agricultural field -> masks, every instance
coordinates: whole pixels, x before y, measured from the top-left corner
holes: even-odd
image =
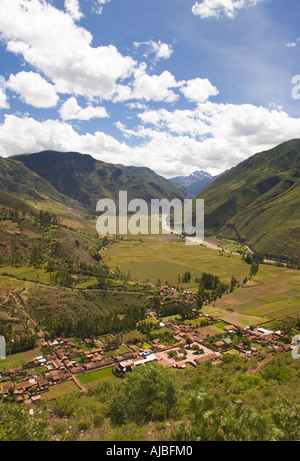
[[[36,357],[41,355],[41,352],[39,348],[35,348],[35,349],[25,352],[23,352],[7,356],[5,360],[0,360],[0,371],[21,366],[28,362],[32,361]]]
[[[194,278],[200,278],[203,272],[209,272],[219,276],[222,281],[229,282],[232,275],[240,280],[249,275],[249,266],[239,256],[214,250],[201,245],[197,246],[186,245],[184,240],[173,235],[143,236],[139,238],[129,238],[109,247],[103,254],[103,261],[112,268],[117,268],[140,282],[148,280],[153,283],[166,284],[177,285],[181,288],[197,291],[197,284]],[[250,325],[265,323],[275,319],[282,319],[300,316],[300,276],[299,271],[283,267],[278,267],[273,265],[261,264],[258,274],[244,287],[239,288],[232,293],[203,308],[204,313],[215,315],[227,322],[238,325],[242,328]],[[179,278],[187,271],[191,271],[191,283],[180,283]],[[219,333],[217,326],[206,326],[202,332],[210,335]],[[232,246],[231,251],[238,249]]]
[[[115,367],[106,367],[108,368],[103,368],[99,370],[92,371],[84,374],[77,377],[80,383],[87,389],[92,389],[98,385],[100,381],[105,380],[112,381],[116,380],[116,379],[113,373],[113,368]]]
[[[128,348],[122,345],[122,346],[118,347],[120,348],[109,350],[110,351],[105,351],[104,354],[109,357],[114,356],[121,356],[125,354],[127,354],[131,351]]]
[[[6,274],[12,277],[14,277],[20,280],[27,281],[25,280],[36,282],[47,284],[50,284],[50,273],[42,269],[38,269],[33,267],[27,266],[23,266],[19,267],[1,267],[0,271],[0,275]]]
[[[241,280],[249,274],[249,265],[244,262],[240,256],[229,254],[223,254],[218,251],[210,249],[201,245],[186,245],[184,240],[178,237],[170,235],[161,235],[159,236],[147,236],[136,239],[131,238],[110,246],[103,254],[103,262],[113,269],[118,268],[122,272],[141,282],[149,281],[156,284],[159,279],[163,285],[166,282],[173,285],[177,285],[181,286],[185,289],[196,289],[198,284],[194,281],[196,277],[201,277],[202,272],[208,272],[217,275],[224,281],[230,281],[232,275]],[[182,277],[186,271],[190,271],[192,279],[190,283],[183,283],[179,282],[178,276]]]
[[[224,334],[224,330],[221,329],[212,325],[211,326],[201,327],[197,329],[197,331],[203,338],[208,337],[212,337]]]
[[[222,238],[212,237],[205,237],[205,241],[210,244],[217,246],[224,250],[227,250],[231,252],[243,252],[246,248],[241,244],[235,241]]]
[[[68,381],[57,384],[54,386],[50,387],[50,389],[46,392],[41,394],[41,399],[44,401],[57,400],[55,399],[61,398],[73,392],[81,393],[78,387],[73,380],[68,380]]]
[[[298,270],[267,265],[260,265],[260,269],[257,275],[253,279],[254,283],[250,283],[246,286],[238,289],[232,293],[204,308],[205,312],[215,315],[227,321],[243,327],[255,324],[262,324],[277,319],[286,319],[299,316],[300,312],[300,275]]]

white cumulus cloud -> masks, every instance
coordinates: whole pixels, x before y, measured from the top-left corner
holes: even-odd
[[[286,47],[292,48],[297,46],[298,45],[294,42],[288,42],[286,45]]]
[[[104,5],[107,3],[108,3],[112,0],[94,0],[92,5],[93,9],[93,12],[97,14],[102,14]]]
[[[5,157],[26,152],[35,152],[50,149],[61,151],[66,151],[71,150],[94,155],[96,158],[108,161],[114,161],[119,162],[126,154],[129,159],[129,148],[112,137],[102,132],[88,133],[84,135],[79,135],[70,124],[56,120],[47,120],[43,122],[38,121],[30,117],[19,117],[12,115],[6,115],[4,123],[0,127],[0,155]]]
[[[170,44],[163,43],[160,41],[156,42],[152,40],[145,42],[134,42],[134,47],[137,48],[141,46],[145,46],[146,50],[145,52],[145,56],[147,56],[151,53],[154,53],[155,57],[156,60],[163,59],[169,59],[172,54],[174,50]]]
[[[80,21],[81,18],[82,20],[83,15],[80,9],[79,0],[65,0],[65,8],[66,10],[71,16],[74,20],[75,21]]]
[[[84,134],[77,133],[71,125],[63,121],[54,120],[38,121],[30,117],[19,117],[6,114],[4,123],[0,127],[0,155],[4,156],[49,149],[64,151],[73,150],[93,155],[97,159],[109,162],[140,166],[147,166],[168,177],[184,174],[189,174],[198,169],[210,171],[213,167],[215,173],[223,171],[256,153],[270,148],[280,143],[300,136],[299,131],[300,119],[291,116],[279,109],[268,109],[248,104],[238,105],[207,102],[199,104],[195,110],[180,110],[168,111],[164,109],[157,111],[145,111],[140,115],[141,125],[134,129],[128,129],[120,122],[115,125],[124,134],[126,140],[133,136],[137,141],[134,147],[100,131]]]
[[[34,107],[39,108],[48,108],[56,106],[59,99],[54,86],[42,78],[40,74],[33,72],[26,72],[22,71],[15,75],[10,75],[9,79],[7,83],[7,88],[15,92],[20,94],[23,101],[28,104]]]
[[[209,99],[210,96],[216,96],[219,92],[217,88],[213,86],[209,80],[207,79],[196,78],[188,81],[181,87],[181,91],[188,100],[201,103]]]
[[[122,80],[132,75],[136,65],[135,61],[129,56],[123,56],[114,45],[94,47],[91,45],[93,38],[90,32],[74,23],[73,19],[68,13],[57,9],[49,3],[41,0],[0,0],[0,31],[2,40],[7,43],[7,50],[23,57],[26,62],[42,73],[55,84],[57,92],[85,96],[90,98],[99,97],[110,100],[116,92]]]
[[[146,73],[145,66],[140,66],[138,70],[135,73],[135,78],[133,86],[132,99],[141,99],[147,101],[153,100],[154,101],[158,101],[173,102],[179,99],[179,95],[175,94],[172,88],[177,88],[181,85],[176,80],[174,76],[168,71],[164,71],[159,75],[151,75],[151,76]]]
[[[269,108],[259,107],[249,104],[236,105],[232,104],[216,104],[208,101],[197,105],[195,110],[179,110],[169,111],[165,109],[143,111],[139,116],[142,125],[132,131],[121,125],[117,127],[123,132],[126,138],[133,137],[151,140],[144,146],[151,155],[152,162],[155,157],[161,171],[170,176],[172,170],[176,176],[176,168],[188,174],[200,168],[206,170],[213,167],[220,172],[233,166],[253,154],[270,148],[280,143],[300,136],[299,124],[300,119],[290,116],[280,108]],[[169,166],[163,164],[164,152],[169,152]],[[159,161],[159,147],[158,140],[162,140],[161,157]]]
[[[2,76],[0,76],[0,109],[8,109],[9,107],[9,105],[7,99],[6,90],[5,92],[6,83],[5,78]]]
[[[90,120],[94,118],[104,118],[108,117],[105,107],[94,107],[90,105],[83,109],[78,103],[75,97],[71,97],[64,103],[60,109],[60,115],[63,120]]]
[[[251,6],[255,6],[260,0],[204,0],[200,3],[196,2],[192,7],[192,11],[194,15],[199,15],[202,19],[209,18],[218,18],[222,16],[226,16],[232,19],[234,18],[240,9],[246,8]]]

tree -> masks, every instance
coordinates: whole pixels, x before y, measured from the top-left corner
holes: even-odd
[[[182,283],[189,283],[191,279],[191,275],[190,271],[188,271],[184,273],[182,277]]]
[[[153,299],[153,309],[155,310],[159,310],[160,304],[160,297],[159,295],[155,295]]]
[[[96,273],[97,281],[99,286],[104,286],[106,281],[107,276],[107,272],[101,267],[99,266],[97,269],[97,275]]]
[[[114,425],[119,425],[126,424],[131,422],[139,424],[151,421],[162,421],[166,419],[176,407],[178,401],[179,387],[173,373],[168,369],[163,367],[157,363],[152,363],[135,368],[133,372],[126,376],[126,379],[119,384],[112,399],[109,412],[111,420]]]
[[[253,260],[251,267],[251,275],[255,276],[257,273],[259,269],[259,265],[258,262],[254,261]]]
[[[196,396],[192,398],[191,406],[194,417],[192,424],[186,427],[179,425],[175,432],[174,436],[175,440],[224,441],[254,441],[272,440],[273,428],[271,417],[268,412],[262,412],[245,404],[241,401],[227,402],[225,406],[220,396],[213,393],[203,392],[198,392]]]
[[[207,273],[203,273],[201,279],[202,282],[205,289],[208,290],[215,290],[220,283],[220,280],[218,276],[211,274]]]
[[[208,294],[204,289],[202,282],[200,285],[199,283],[199,288],[198,292],[196,296],[196,300],[197,306],[200,310],[201,309],[203,305],[203,303],[205,303],[208,298]]]
[[[53,282],[54,284],[70,288],[72,288],[73,284],[73,279],[71,274],[66,267],[64,270],[62,269],[56,272],[53,277]]]
[[[43,247],[40,243],[32,248],[29,260],[30,265],[34,266],[39,267],[42,265],[44,259],[43,254]]]
[[[230,286],[230,291],[232,292],[235,287],[236,287],[238,283],[237,279],[233,276],[232,275]]]
[[[193,341],[188,335],[186,338],[186,343],[187,345],[191,345],[193,342]]]
[[[194,318],[196,314],[194,313],[192,305],[182,302],[178,305],[178,313],[181,317],[182,322],[183,321],[186,319],[190,319]]]

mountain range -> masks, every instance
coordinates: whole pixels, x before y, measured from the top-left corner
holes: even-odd
[[[112,199],[117,203],[119,191],[128,191],[128,200],[139,198],[149,201],[153,198],[166,198],[170,200],[174,198],[184,199],[187,195],[182,187],[172,183],[165,178],[156,174],[151,169],[143,167],[135,167],[112,164],[97,160],[89,155],[73,152],[64,153],[50,150],[32,154],[16,156],[11,160],[20,163],[45,180],[59,193],[77,202],[89,212],[95,212],[96,203],[101,199],[106,198]]]
[[[188,176],[177,176],[169,179],[172,183],[181,185],[187,192],[190,197],[195,197],[207,187],[212,182],[220,175],[212,176],[207,171],[199,170],[194,172]]]
[[[99,161],[90,156],[74,152],[65,152],[47,151],[8,158],[0,158],[0,203],[9,206],[23,210],[46,209],[73,221],[78,218],[78,226],[85,226],[87,216],[92,227],[91,217],[95,215],[96,202],[102,198],[110,198],[118,202],[118,193],[122,190],[128,190],[128,199],[141,198],[149,201],[153,198],[184,199],[193,194],[191,188],[211,182],[197,197],[205,200],[205,233],[235,240],[249,244],[253,251],[274,257],[286,257],[300,260],[300,139],[295,139],[284,143],[272,149],[253,155],[230,170],[216,178],[203,171],[198,171],[187,177],[175,177],[170,181],[147,168],[116,165]]]

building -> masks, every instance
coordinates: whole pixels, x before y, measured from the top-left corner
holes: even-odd
[[[263,334],[264,336],[271,335],[274,333],[273,331],[265,329],[266,328],[259,327],[258,329],[257,327],[257,331]]]
[[[225,327],[224,328],[225,331],[230,333],[234,332],[235,328],[235,326],[233,325],[228,325]]]
[[[145,358],[141,360],[136,361],[134,362],[134,366],[138,366],[142,364],[145,364],[150,362],[157,361],[158,359],[155,354],[151,354],[149,355]]]
[[[186,362],[184,361],[180,361],[182,362],[178,362],[174,363],[173,367],[175,368],[182,369],[186,368]]]
[[[214,360],[218,358],[218,355],[214,353],[209,354],[203,355],[194,359],[194,362],[198,365],[207,361]]]
[[[134,366],[134,362],[131,360],[126,360],[128,361],[119,362],[118,366],[116,368],[117,371],[122,372],[130,372],[132,371]]]

